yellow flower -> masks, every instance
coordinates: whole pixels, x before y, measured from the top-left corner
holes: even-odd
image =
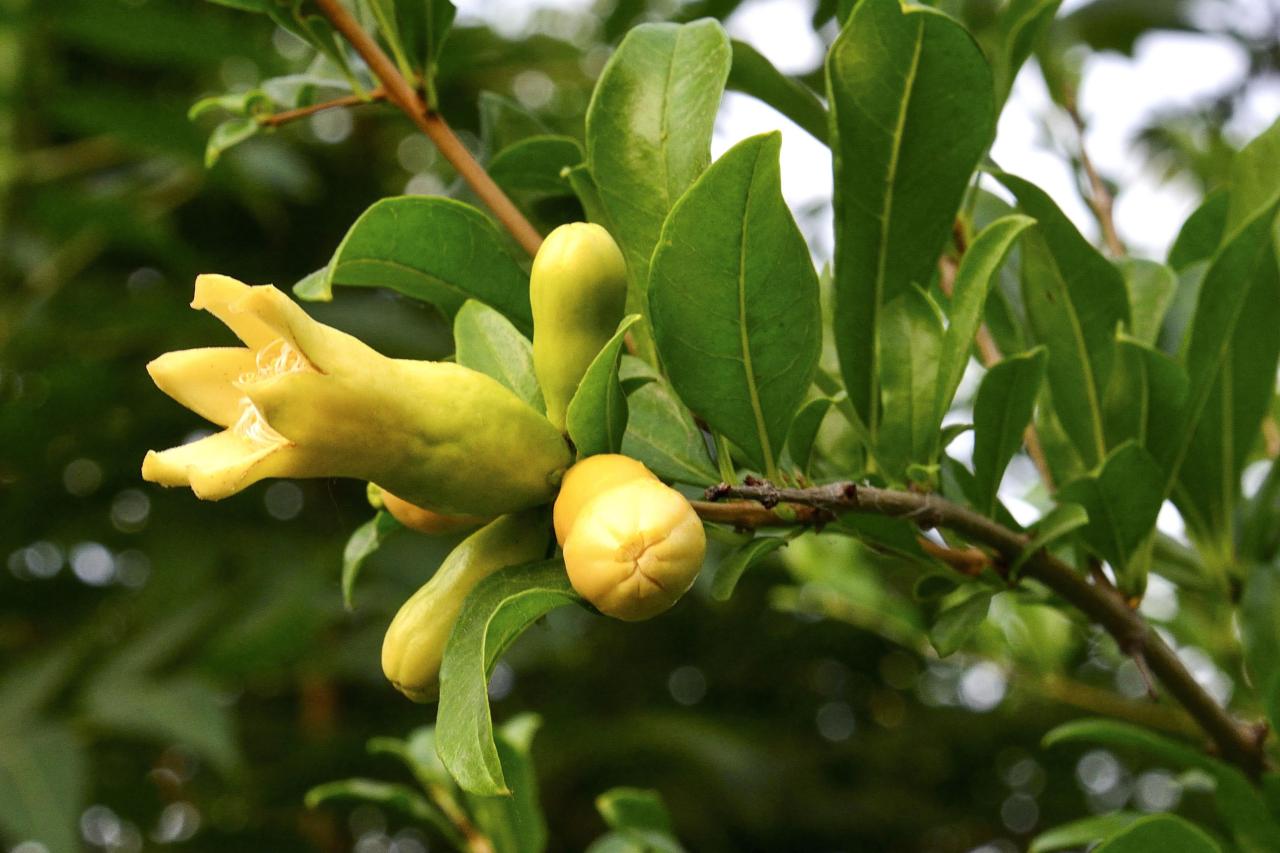
[[[372,481],[414,504],[440,512],[492,516],[549,502],[571,458],[567,444],[548,420],[495,380],[456,364],[386,358],[350,335],[315,321],[283,293],[271,286],[251,287],[223,275],[199,275],[192,307],[214,313],[246,346],[169,352],[147,365],[158,388],[224,430],[184,446],[147,454],[142,471],[144,479],[168,486],[190,486],[198,497],[214,500],[231,495],[264,478],[349,476]]]

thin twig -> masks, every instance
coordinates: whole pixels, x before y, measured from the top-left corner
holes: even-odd
[[[388,100],[400,108],[433,143],[502,224],[531,256],[535,255],[542,242],[542,237],[466,148],[439,114],[430,110],[392,61],[342,4],[339,0],[315,0],[316,5],[339,33],[350,43],[382,85]]]
[[[1141,654],[1152,673],[1210,737],[1220,755],[1257,779],[1265,767],[1265,756],[1254,728],[1236,720],[1199,685],[1177,655],[1119,595],[1090,583],[1071,566],[1041,549],[1027,559],[1021,574],[1039,581],[1108,632],[1124,652]],[[707,490],[707,501],[694,503],[700,514],[724,498],[736,501],[723,506],[738,508],[753,525],[763,526],[762,513],[771,514],[773,527],[794,524],[806,508],[834,515],[851,512],[910,519],[922,528],[946,528],[968,540],[992,549],[1001,560],[1010,563],[1021,557],[1030,539],[973,511],[933,494],[876,488],[847,482],[802,489],[781,488],[759,481],[734,487],[724,483]],[[735,523],[728,512],[703,515],[711,520]]]
[[[1080,164],[1089,182],[1090,192],[1086,199],[1098,222],[1109,253],[1116,258],[1126,255],[1126,250],[1118,235],[1114,221],[1114,200],[1111,193],[1095,167],[1088,153],[1085,143],[1085,124],[1072,97],[1065,108],[1075,127],[1078,135]]]
[[[257,117],[257,122],[261,125],[271,127],[278,127],[329,109],[357,106],[368,103],[386,100],[385,88],[379,86],[368,93],[367,97],[353,94],[306,106]]]

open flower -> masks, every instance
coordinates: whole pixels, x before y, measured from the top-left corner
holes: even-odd
[[[349,476],[372,481],[417,505],[442,512],[492,516],[548,502],[571,459],[567,444],[550,422],[494,379],[455,364],[386,358],[351,336],[316,321],[273,286],[251,287],[223,275],[199,275],[192,307],[214,313],[246,346],[169,352],[147,365],[158,388],[224,430],[189,444],[145,456],[143,478],[168,486],[190,486],[198,497],[214,500],[229,496],[264,478]]]

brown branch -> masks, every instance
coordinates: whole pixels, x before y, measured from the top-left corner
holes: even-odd
[[[501,223],[531,256],[535,255],[542,241],[542,237],[466,148],[439,114],[429,108],[391,60],[339,0],[315,0],[316,5],[339,33],[352,45],[384,88],[387,99],[401,109],[432,142]]]
[[[1126,254],[1126,250],[1118,235],[1114,221],[1114,198],[1092,162],[1084,142],[1085,124],[1078,110],[1073,98],[1070,98],[1065,108],[1075,127],[1078,135],[1080,164],[1089,182],[1090,191],[1086,199],[1098,222],[1109,253],[1114,257],[1121,257]]]
[[[1213,741],[1219,754],[1256,779],[1265,767],[1265,757],[1255,729],[1236,720],[1199,685],[1175,653],[1113,589],[1100,587],[1083,578],[1074,568],[1041,549],[1027,559],[1021,574],[1039,581],[1108,632],[1126,654],[1140,654],[1151,671]],[[725,506],[737,508],[750,520],[758,522],[760,510],[771,513],[775,524],[785,524],[786,518],[807,508],[833,515],[851,512],[906,518],[924,529],[946,528],[973,542],[992,549],[1000,560],[1010,563],[1022,556],[1030,538],[935,494],[884,489],[847,482],[802,489],[781,488],[757,481],[741,486],[720,485],[707,490],[707,502],[728,498],[736,501]],[[732,522],[729,513],[717,513],[712,520]],[[708,503],[699,501],[695,506],[700,512]]]
[[[261,125],[269,127],[278,127],[291,122],[302,119],[323,111],[336,108],[349,107],[385,100],[386,96],[385,89],[380,86],[370,91],[366,97],[353,94],[306,106],[257,117],[257,122]]]

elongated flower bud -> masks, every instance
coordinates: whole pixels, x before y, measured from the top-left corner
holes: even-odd
[[[463,541],[452,551],[429,581],[408,599],[395,616],[385,636],[382,651],[383,672],[397,689],[416,702],[432,701],[438,693],[438,677],[444,650],[465,598],[480,581],[502,568],[537,560],[545,555],[549,541],[545,510],[533,510],[522,513],[504,516],[492,522]]]
[[[240,348],[199,349],[165,354],[147,366],[157,385],[175,399],[225,429],[209,437],[162,452],[149,451],[143,465],[143,478],[169,486],[189,485],[199,498],[220,500],[266,477],[354,477],[375,482],[415,505],[442,513],[493,516],[549,502],[572,458],[563,438],[551,423],[496,380],[455,364],[386,358],[351,336],[315,321],[285,295],[271,286],[251,287],[224,276],[199,276],[193,307],[207,309],[226,323],[247,346]]]
[[[654,479],[638,478],[603,492],[582,508],[562,549],[569,578],[576,591],[605,614],[628,621],[648,619],[670,608],[692,585],[702,565],[706,548],[705,530],[692,507],[680,493]]]
[[[600,494],[614,487],[638,478],[657,479],[642,462],[620,454],[601,454],[586,458],[575,464],[564,477],[554,508],[554,525],[557,541],[560,545],[564,544],[583,506]]]
[[[570,223],[557,228],[548,235],[535,257],[530,277],[530,296],[534,325],[533,356],[534,369],[546,402],[548,417],[558,429],[564,429],[566,410],[588,366],[615,332],[626,306],[626,264],[619,249],[605,228],[590,223]]]

